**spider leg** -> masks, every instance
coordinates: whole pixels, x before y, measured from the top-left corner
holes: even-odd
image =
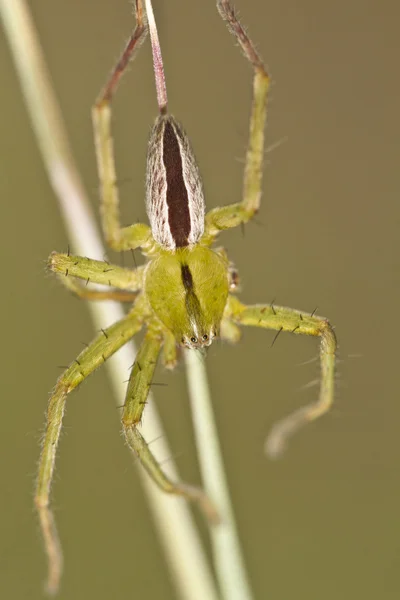
[[[264,155],[264,132],[267,113],[267,95],[270,83],[270,78],[264,65],[255,48],[235,14],[234,8],[228,0],[217,0],[217,7],[221,16],[236,39],[247,59],[251,64],[254,70],[253,87],[253,98],[250,122],[249,139],[245,163],[242,202],[216,208],[210,211],[206,217],[206,223],[205,240],[211,243],[219,231],[245,223],[252,218],[259,208],[260,204],[262,181],[262,167]]]
[[[113,264],[84,257],[53,252],[48,259],[48,265],[49,269],[57,274],[61,275],[63,279],[67,279],[69,275],[92,283],[106,285],[131,292],[139,291],[142,287],[143,273],[145,267],[139,267],[135,269],[124,268]],[[68,283],[66,287],[70,287]]]
[[[175,336],[168,329],[164,334],[163,350],[163,354],[162,359],[164,366],[169,369],[174,369],[177,363],[178,359],[178,349]]]
[[[210,522],[214,524],[219,522],[218,514],[211,501],[201,489],[182,483],[175,483],[166,475],[141,434],[138,427],[140,423],[163,340],[157,332],[149,330],[145,337],[139,350],[132,370],[128,386],[122,419],[123,429],[128,446],[139,458],[147,472],[160,489],[169,494],[175,494],[197,502]]]
[[[88,376],[140,330],[142,325],[142,315],[139,310],[135,310],[119,321],[101,332],[86,349],[81,352],[75,360],[59,378],[50,398],[47,411],[47,421],[40,459],[35,499],[48,560],[48,576],[47,585],[49,592],[53,593],[57,591],[62,570],[62,552],[53,515],[49,505],[49,497],[54,469],[57,446],[59,440],[67,395],[82,383]]]
[[[240,340],[241,336],[241,330],[231,319],[224,316],[221,322],[220,331],[220,338],[225,341],[232,343],[236,343]]]
[[[70,277],[65,277],[65,275],[58,275],[58,280],[71,292],[79,298],[88,301],[104,301],[109,300],[119,302],[133,303],[137,297],[138,293],[121,290],[98,290],[88,289]]]
[[[334,397],[334,380],[335,358],[337,347],[336,337],[333,328],[325,318],[301,312],[294,309],[272,305],[260,305],[246,306],[242,304],[235,297],[230,296],[226,316],[239,325],[247,325],[288,332],[298,335],[308,335],[320,337],[320,350],[321,380],[319,397],[317,401],[298,410],[273,426],[266,443],[266,453],[273,457],[280,455],[285,448],[288,438],[306,423],[315,419],[326,413],[331,407]]]
[[[111,100],[121,77],[133,55],[143,42],[147,34],[147,26],[143,10],[142,0],[136,0],[135,4],[136,22],[136,27],[128,41],[122,54],[92,110],[92,115],[98,168],[100,181],[102,225],[105,237],[110,247],[116,251],[131,249],[146,245],[150,237],[150,229],[147,225],[139,223],[126,227],[120,227],[119,201],[111,129]]]

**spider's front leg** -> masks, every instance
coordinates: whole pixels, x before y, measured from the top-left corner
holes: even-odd
[[[255,48],[235,14],[234,8],[228,0],[217,0],[218,11],[239,44],[245,56],[254,69],[253,88],[253,99],[250,122],[249,139],[244,171],[243,192],[242,202],[213,209],[206,215],[206,222],[205,239],[213,240],[219,231],[237,226],[250,220],[258,210],[260,205],[262,178],[262,168],[264,157],[264,134],[267,112],[267,95],[270,83],[270,78],[264,65]]]
[[[123,429],[128,446],[139,458],[149,475],[162,491],[171,494],[182,496],[189,500],[197,502],[211,524],[219,523],[219,516],[213,504],[201,489],[181,482],[177,483],[170,480],[164,472],[138,429],[146,402],[163,340],[159,332],[150,329],[146,335],[138,352],[131,374],[128,386],[122,419]]]
[[[50,593],[55,593],[58,589],[62,568],[62,552],[53,515],[49,505],[49,497],[53,474],[56,454],[62,423],[67,395],[77,387],[96,369],[102,364],[141,329],[143,316],[140,305],[136,305],[133,311],[120,321],[101,332],[86,349],[81,352],[75,360],[61,376],[58,380],[49,401],[47,412],[47,422],[39,464],[39,468],[35,498],[35,502],[38,512],[46,551],[48,558],[48,577],[47,588]]]
[[[298,410],[273,426],[266,443],[266,451],[269,456],[274,457],[280,455],[285,448],[288,438],[303,425],[317,418],[327,412],[333,403],[334,395],[334,382],[335,356],[337,348],[336,336],[330,323],[325,318],[301,312],[294,309],[272,305],[261,305],[245,306],[236,298],[230,295],[226,317],[239,325],[247,325],[288,332],[301,335],[319,336],[320,342],[321,383],[319,397],[317,401]]]

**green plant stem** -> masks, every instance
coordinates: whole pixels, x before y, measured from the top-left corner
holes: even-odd
[[[19,78],[27,108],[47,172],[57,198],[74,252],[103,260],[105,252],[77,169],[71,153],[60,110],[55,97],[40,46],[27,4],[24,0],[0,0],[0,12]],[[167,496],[158,490],[139,466],[139,472],[144,484],[157,528],[179,597],[185,600],[214,600],[218,598],[213,579],[190,513],[184,501]],[[117,405],[121,405],[124,399],[126,374],[133,361],[133,344],[125,346],[107,363]],[[148,440],[157,439],[157,455],[162,462],[167,456],[169,475],[177,477],[176,468],[170,458],[172,453],[168,447],[154,405],[151,400],[146,412],[143,433]],[[114,302],[95,303],[88,303],[96,331],[122,318],[122,308]],[[136,552],[133,541],[132,552]]]
[[[214,560],[217,576],[222,594],[223,600],[249,600],[253,598],[249,583],[241,548],[228,487],[212,404],[204,360],[204,356],[200,352],[185,350],[186,369],[196,443],[205,490],[208,496],[214,501],[222,519],[222,525],[211,530],[211,537]]]

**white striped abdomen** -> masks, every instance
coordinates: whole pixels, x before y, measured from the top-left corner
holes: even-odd
[[[171,115],[161,115],[156,121],[151,134],[148,148],[146,186],[146,206],[153,236],[160,245],[171,250],[178,248],[192,245],[198,242],[204,231],[204,219],[205,205],[201,179],[195,158],[188,137],[176,120]]]

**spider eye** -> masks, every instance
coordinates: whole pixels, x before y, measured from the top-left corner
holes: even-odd
[[[190,338],[192,343],[197,343],[197,338],[193,336],[193,337]]]
[[[208,339],[208,335],[206,334],[204,334],[202,338],[204,340],[202,341],[207,341]]]

